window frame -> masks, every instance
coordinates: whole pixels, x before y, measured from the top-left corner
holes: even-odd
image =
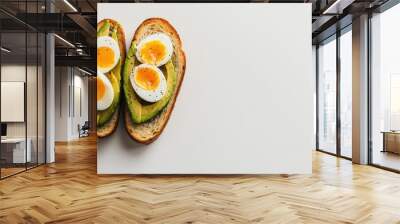
[[[316,112],[315,110],[316,116],[316,151],[322,152],[331,155],[349,160],[353,158],[342,155],[341,150],[341,107],[340,109],[341,101],[341,88],[340,90],[341,84],[341,67],[340,62],[341,58],[340,51],[340,37],[346,33],[352,31],[352,22],[341,29],[336,31],[337,32],[323,40],[319,42],[316,46],[316,91]],[[318,49],[322,43],[326,44],[327,43],[336,40],[336,149],[335,153],[330,152],[320,148],[319,139],[320,134],[319,125],[320,120],[319,117],[319,103],[320,99],[319,92],[320,87],[319,86],[319,76],[320,78],[319,69],[319,53]]]

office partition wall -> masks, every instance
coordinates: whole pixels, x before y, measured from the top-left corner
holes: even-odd
[[[0,148],[0,179],[4,178],[37,166],[45,162],[45,65],[45,34],[25,23],[23,17],[30,13],[37,13],[42,10],[41,5],[43,5],[43,1],[15,1],[11,3],[8,1],[0,2],[2,21],[8,21],[8,23],[0,22],[0,40],[1,54],[0,58],[1,104],[0,108],[1,114],[0,118],[2,129],[2,134]],[[16,10],[17,14],[11,13],[4,9],[12,7]]]

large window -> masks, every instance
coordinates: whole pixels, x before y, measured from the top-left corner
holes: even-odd
[[[344,30],[340,38],[340,145],[341,143],[340,152],[341,156],[352,158],[352,37],[351,26]]]
[[[371,84],[371,108],[370,115],[371,123],[370,129],[372,144],[370,159],[373,164],[393,169],[400,170],[400,76],[400,33],[399,29],[400,13],[400,5],[397,5],[384,12],[373,16],[371,20],[372,45],[371,54],[372,61]]]
[[[350,25],[341,30],[340,32],[324,41],[319,45],[317,53],[318,62],[318,109],[318,149],[330,153],[347,158],[352,158],[352,28]]]
[[[332,153],[336,153],[336,91],[336,75],[337,77],[336,68],[336,38],[331,38],[332,40],[326,42],[320,45],[318,49],[318,149]]]

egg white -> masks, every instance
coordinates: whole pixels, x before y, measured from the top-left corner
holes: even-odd
[[[140,65],[135,67],[134,71],[133,72],[130,76],[131,85],[138,96],[142,99],[147,102],[153,103],[158,101],[162,99],[162,97],[166,94],[167,88],[167,83],[162,71],[157,67],[153,65],[146,64],[142,64]],[[137,84],[135,80],[135,76],[136,76],[138,70],[145,67],[149,68],[156,72],[159,78],[160,82],[158,87],[154,90],[148,90],[144,89]]]
[[[105,86],[105,94],[102,99],[97,100],[97,110],[102,111],[100,110],[105,110],[110,107],[113,101],[114,97],[114,91],[111,83],[107,76],[106,76],[102,73],[98,72],[97,75],[97,79],[98,79],[102,80]]]
[[[152,64],[158,67],[163,65],[167,63],[171,58],[174,50],[172,42],[169,36],[163,33],[156,33],[148,36],[147,36],[141,40],[139,42],[137,45],[136,58],[142,63],[148,64]],[[157,63],[147,62],[143,60],[140,53],[142,49],[145,44],[151,41],[154,41],[157,40],[161,42],[166,48],[166,54],[162,60],[161,60]]]
[[[111,37],[107,36],[102,36],[97,38],[97,48],[103,47],[107,47],[111,48],[114,53],[114,61],[112,65],[104,68],[105,67],[101,67],[97,66],[97,70],[103,73],[106,73],[113,69],[117,64],[120,58],[120,51],[119,47],[118,42]]]

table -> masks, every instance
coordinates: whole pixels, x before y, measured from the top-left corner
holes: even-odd
[[[383,148],[382,152],[390,152],[398,154],[400,154],[400,132],[398,131],[384,131],[380,133],[383,133]]]
[[[1,139],[1,144],[2,150],[1,154],[2,158],[6,160],[6,163],[12,163],[17,164],[22,163],[31,162],[31,139],[27,138],[25,142],[25,138],[4,138],[6,139]],[[26,142],[28,143],[26,149],[26,153],[25,150],[25,146]]]

